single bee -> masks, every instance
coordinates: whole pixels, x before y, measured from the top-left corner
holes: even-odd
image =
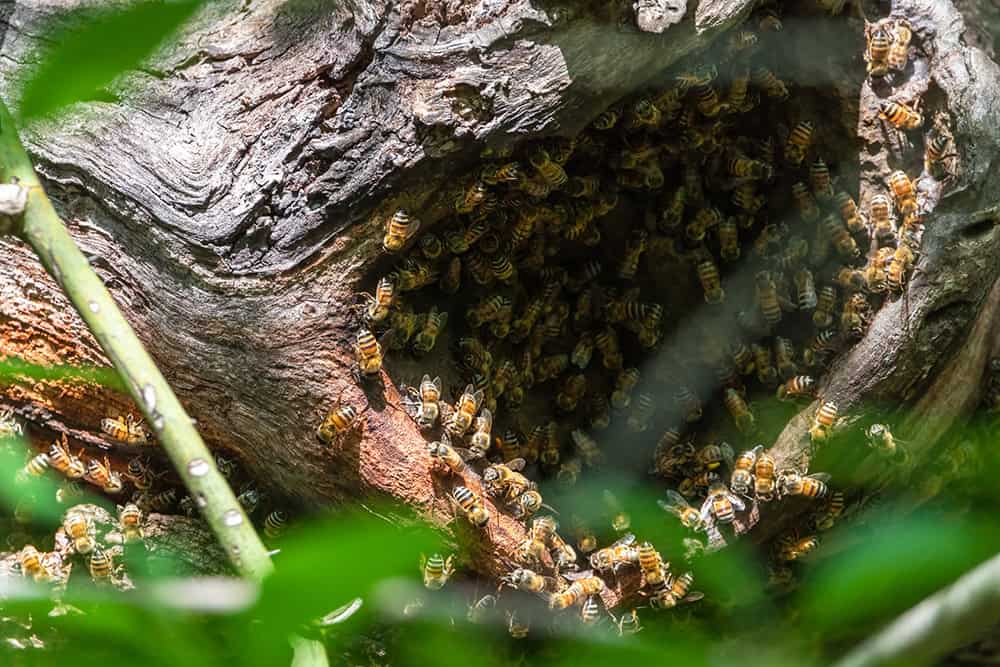
[[[893,36],[890,30],[883,23],[870,24],[866,22],[865,33],[867,45],[864,56],[867,63],[867,71],[870,76],[880,77],[888,74],[889,64],[888,59],[893,40]]]
[[[813,443],[819,443],[827,440],[830,436],[837,417],[838,409],[834,402],[823,401],[817,409],[809,433]]]
[[[563,412],[570,412],[574,411],[586,392],[587,382],[586,378],[583,374],[577,373],[567,377],[556,397],[555,401],[558,409]]]
[[[598,430],[606,429],[610,425],[611,417],[611,407],[608,398],[602,393],[594,393],[588,401],[587,410],[588,423],[591,428]]]
[[[62,473],[69,479],[73,480],[82,478],[86,472],[86,465],[79,456],[74,456],[70,453],[67,439],[65,434],[62,434],[60,440],[52,443],[49,451],[47,455],[48,459],[48,464],[54,469]]]
[[[777,400],[790,401],[805,398],[811,398],[815,396],[815,381],[811,376],[799,375],[788,378],[778,389],[776,394]]]
[[[480,172],[480,177],[483,182],[488,185],[496,185],[500,183],[515,183],[520,179],[521,173],[521,168],[518,163],[513,161],[504,163],[493,163],[485,165]]]
[[[440,259],[444,251],[444,246],[440,238],[436,235],[428,232],[422,235],[418,242],[419,247],[421,252],[426,259],[433,261]]]
[[[88,469],[84,479],[99,487],[106,493],[113,495],[119,493],[123,490],[124,486],[121,476],[111,468],[108,460],[106,456],[103,464],[95,459],[91,459],[88,464]]]
[[[773,365],[772,360],[772,356],[770,348],[756,343],[752,343],[750,348],[753,356],[758,381],[766,385],[773,385],[779,381],[777,370]]]
[[[802,219],[807,222],[811,222],[819,218],[820,211],[816,202],[812,194],[804,183],[800,181],[792,184],[792,196],[795,201]]]
[[[56,492],[56,500],[59,504],[68,505],[73,505],[79,502],[83,497],[85,492],[82,486],[76,482],[68,482],[60,485]]]
[[[676,577],[671,577],[667,585],[654,592],[650,599],[650,606],[655,609],[671,609],[681,602],[696,602],[705,596],[699,592],[688,592],[693,582],[693,574],[688,572]]]
[[[864,289],[866,285],[865,275],[861,270],[846,266],[842,266],[837,272],[834,278],[835,282],[847,292],[858,292]]]
[[[744,434],[748,434],[754,430],[755,424],[754,416],[749,407],[739,392],[731,388],[726,388],[724,395],[724,403],[739,431]]]
[[[377,284],[374,295],[362,294],[366,304],[364,311],[364,315],[368,321],[373,323],[382,321],[388,316],[395,297],[395,286],[392,278],[387,276],[381,278]]]
[[[630,111],[628,122],[630,127],[635,128],[640,128],[644,126],[654,127],[658,125],[662,119],[662,115],[659,109],[650,99],[644,98],[640,98],[633,105]]]
[[[434,553],[428,558],[421,555],[420,569],[422,574],[424,586],[431,590],[438,590],[444,587],[450,577],[454,573],[453,558],[451,555],[446,559],[438,553]]]
[[[533,483],[519,471],[524,469],[526,462],[524,458],[515,458],[503,463],[494,463],[485,468],[482,476],[484,485],[492,495],[504,498],[508,502],[515,499],[534,487]]]
[[[428,446],[428,452],[432,459],[442,463],[454,473],[460,474],[467,468],[464,460],[457,450],[451,446],[451,442],[447,433],[443,433],[440,441],[431,442]]]
[[[830,213],[824,219],[824,228],[831,243],[842,256],[852,259],[858,257],[861,253],[856,243],[849,233],[847,229],[836,214]]]
[[[560,188],[567,182],[568,178],[566,173],[558,163],[552,160],[549,154],[545,149],[537,146],[530,151],[528,156],[529,162],[536,171],[545,184],[554,188]]]
[[[683,416],[687,422],[695,422],[700,420],[703,415],[702,401],[690,388],[685,385],[680,385],[674,392],[673,398]]]
[[[618,370],[622,368],[623,364],[623,357],[619,345],[618,337],[614,328],[609,326],[603,329],[596,334],[594,339],[596,347],[602,356],[602,363],[605,368],[609,370]]]
[[[785,145],[784,155],[786,160],[796,167],[802,163],[813,140],[813,134],[816,127],[809,121],[801,121],[792,128]]]
[[[778,78],[771,70],[761,65],[754,68],[752,74],[752,80],[754,84],[762,88],[768,97],[780,101],[788,100],[789,95],[789,91],[785,83]]]
[[[473,385],[469,384],[462,393],[451,416],[445,425],[446,432],[455,437],[462,437],[472,425],[475,416],[483,402],[484,394],[483,390],[475,390]]]
[[[700,513],[688,503],[684,496],[671,488],[666,491],[667,500],[658,500],[657,503],[662,509],[676,516],[685,527],[692,530],[699,530],[703,527]]]
[[[27,544],[17,553],[17,560],[23,575],[32,577],[37,581],[42,581],[46,577],[47,573],[42,564],[42,556],[35,546]]]
[[[855,338],[859,338],[863,336],[865,327],[870,317],[871,308],[864,294],[860,293],[856,293],[844,301],[841,319],[841,329],[844,334]]]
[[[894,436],[887,425],[878,423],[871,425],[865,432],[868,443],[880,456],[886,459],[903,461],[907,458],[903,447]]]
[[[785,380],[795,376],[798,372],[798,366],[795,361],[795,351],[794,346],[790,339],[779,336],[775,337],[774,346],[775,365],[781,378]]]
[[[744,155],[736,153],[726,161],[727,172],[732,176],[754,180],[770,180],[772,175],[770,167],[765,163],[761,161],[748,158]]]
[[[619,266],[618,276],[624,280],[630,280],[634,279],[637,271],[641,255],[647,249],[648,235],[644,230],[639,230],[634,233],[632,237],[626,245],[622,260]]]
[[[733,466],[730,487],[734,493],[744,496],[749,496],[754,484],[754,479],[753,475],[756,462],[763,449],[763,445],[758,445],[751,450],[744,451],[736,460]]]
[[[758,26],[761,32],[779,32],[783,30],[783,25],[775,7],[764,7],[758,13]]]
[[[529,536],[518,545],[516,549],[517,558],[521,561],[530,564],[543,565],[547,548],[544,541],[533,536]]]
[[[725,261],[734,261],[740,258],[740,251],[738,227],[735,218],[729,217],[718,225],[718,235],[720,247],[720,257]]]
[[[583,601],[587,596],[600,594],[606,587],[605,582],[598,577],[592,575],[589,570],[572,576],[577,577],[564,591],[550,595],[549,602],[550,609],[561,610]],[[567,574],[567,578],[571,577]]]
[[[698,112],[707,117],[714,117],[719,115],[723,111],[729,108],[727,103],[722,102],[717,91],[710,81],[702,81],[692,87],[692,93],[695,98],[695,105]]]
[[[608,130],[614,127],[617,123],[620,117],[618,112],[613,109],[608,109],[599,114],[591,124],[592,127],[598,130]]]
[[[577,570],[577,556],[576,551],[557,534],[553,534],[550,538],[550,555],[558,571]]]
[[[604,615],[607,611],[602,598],[598,595],[590,595],[584,601],[581,607],[581,622],[586,626],[592,626],[597,624],[604,619]]]
[[[820,499],[826,496],[828,489],[826,482],[831,477],[825,473],[817,473],[810,475],[803,475],[794,469],[785,469],[778,474],[777,487],[778,497],[797,495]]]
[[[436,306],[432,306],[425,319],[424,327],[416,335],[413,342],[413,347],[414,351],[421,353],[429,352],[433,348],[440,333],[444,328],[448,320],[448,312],[443,312],[439,313]]]
[[[425,374],[422,378],[417,394],[417,402],[411,401],[410,405],[416,407],[411,409],[412,414],[421,428],[432,428],[440,416],[440,402],[442,390],[442,382],[440,377],[435,377],[432,381],[429,375]]]
[[[917,210],[916,193],[912,182],[906,174],[900,170],[895,170],[889,177],[889,185],[898,209],[904,216],[913,213]]]
[[[493,359],[492,355],[478,338],[464,337],[458,341],[459,352],[461,356],[461,362],[469,371],[478,372],[485,375],[489,375],[492,371]]]
[[[901,292],[905,284],[907,275],[915,259],[913,251],[907,245],[900,245],[894,252],[890,261],[886,269],[886,284],[893,292]]]
[[[125,543],[131,543],[143,539],[142,521],[143,517],[141,511],[136,504],[130,503],[123,507],[118,505],[119,520],[119,524]]]
[[[559,592],[559,583],[557,579],[541,575],[527,568],[517,568],[501,579],[503,582],[518,590],[542,595],[542,594]]]
[[[164,512],[170,509],[177,500],[177,489],[170,488],[148,497],[145,504],[137,502],[141,509],[156,512]]]
[[[131,445],[145,445],[149,444],[149,435],[143,426],[141,420],[136,420],[133,415],[129,414],[124,417],[118,417],[117,419],[105,418],[101,420],[100,428],[103,432],[113,438]]]
[[[812,272],[804,268],[798,271],[793,278],[797,294],[797,303],[799,310],[807,311],[812,310],[817,306],[817,294],[814,279]]]
[[[548,466],[558,465],[560,458],[560,443],[558,437],[558,425],[556,421],[551,421],[545,426],[544,433],[544,437],[541,444],[541,449],[539,455],[539,459],[543,465]]]
[[[658,223],[658,228],[662,231],[669,232],[677,228],[682,223],[686,202],[686,189],[681,185],[672,195],[668,205],[662,208]]]
[[[356,426],[358,415],[357,411],[353,406],[345,405],[338,405],[329,411],[321,424],[317,427],[316,436],[321,442],[328,445],[343,437]]]
[[[701,521],[709,535],[709,545],[714,547],[724,545],[725,541],[718,529],[716,524],[733,524],[738,532],[745,532],[746,528],[736,518],[736,512],[743,512],[746,508],[745,504],[741,498],[731,492],[723,482],[717,480],[711,483],[699,513]]]
[[[769,325],[773,327],[780,322],[782,315],[776,284],[773,275],[767,271],[761,271],[757,273],[755,280],[755,290],[758,305],[765,321]]]
[[[421,224],[419,220],[410,216],[408,212],[400,207],[387,222],[387,230],[383,240],[383,247],[386,252],[394,253],[400,251],[409,239],[413,238],[419,229]]]
[[[592,568],[600,572],[611,571],[617,573],[618,567],[639,564],[639,549],[634,545],[636,537],[630,533],[625,535],[610,546],[597,550],[590,554],[589,561]]]
[[[72,510],[66,513],[63,522],[63,528],[66,534],[72,541],[73,547],[78,554],[86,555],[92,552],[96,546],[96,542],[94,538],[94,528],[92,523],[87,516],[82,512]]]
[[[821,328],[826,328],[832,325],[833,321],[833,313],[836,307],[837,301],[837,293],[835,287],[827,285],[819,289],[817,305],[813,314],[813,321],[816,327]]]
[[[751,216],[761,210],[766,203],[766,198],[762,195],[757,194],[753,183],[743,183],[734,189],[731,199],[733,204]],[[752,225],[752,217],[745,218],[751,221]]]
[[[490,512],[487,510],[483,501],[479,496],[465,486],[456,486],[452,492],[451,499],[458,506],[469,521],[471,523],[478,528],[485,528],[491,517]]]
[[[805,364],[810,367],[815,367],[822,363],[825,357],[836,350],[837,335],[833,330],[826,329],[816,333],[813,337],[807,344],[803,354],[803,359]]]
[[[764,451],[760,451],[754,465],[754,495],[756,499],[764,501],[769,501],[773,499],[777,486],[775,464],[774,458]]]
[[[894,235],[894,221],[892,213],[892,206],[889,197],[883,194],[873,195],[869,203],[869,219],[873,227],[873,236],[882,239],[889,238]]]
[[[495,611],[497,603],[497,596],[493,595],[485,595],[472,604],[467,611],[466,618],[470,623],[479,624],[487,623],[493,615]]]
[[[91,552],[88,562],[88,566],[91,577],[96,582],[105,582],[110,580],[113,569],[113,561],[112,554],[98,546]]]
[[[636,558],[643,576],[644,581],[643,585],[652,589],[656,589],[664,584],[668,575],[669,564],[665,563],[660,554],[651,543],[647,541],[640,544],[636,550]]]
[[[919,129],[923,124],[923,116],[913,108],[903,103],[887,100],[881,103],[879,107],[879,117],[890,122],[895,128],[903,130],[910,130]]]
[[[886,58],[887,64],[890,69],[902,72],[906,67],[908,56],[908,50],[912,37],[912,31],[908,22],[904,19],[896,20],[893,40]]]
[[[635,635],[643,629],[639,619],[637,609],[633,608],[628,612],[620,616],[615,623],[620,637],[627,635]]]
[[[453,202],[454,209],[457,213],[464,214],[468,214],[478,209],[492,210],[495,206],[495,202],[485,184],[480,181],[475,181],[458,191]]]
[[[935,180],[944,178],[950,173],[946,161],[950,158],[958,157],[953,148],[950,133],[946,128],[937,127],[930,135],[927,140],[924,161],[924,168]]]
[[[507,623],[508,627],[508,634],[515,639],[522,639],[528,636],[530,629],[530,618],[522,609],[519,616],[518,610],[506,610]]]
[[[518,496],[513,505],[513,509],[512,513],[515,518],[526,520],[535,514],[544,506],[542,497],[536,488],[531,488]]]
[[[707,258],[697,264],[696,268],[697,276],[702,287],[704,295],[705,302],[713,305],[722,303],[725,297],[725,293],[721,286],[721,279],[718,268],[710,258]]]
[[[264,518],[263,528],[265,536],[271,540],[276,540],[284,533],[288,518],[287,514],[281,510],[277,509],[272,511]]]
[[[815,528],[822,531],[829,530],[843,512],[845,504],[845,500],[843,492],[838,491],[829,494],[826,502],[824,506],[817,514],[813,521]]]
[[[780,539],[778,543],[777,558],[781,561],[793,561],[801,559],[813,551],[818,545],[818,539],[815,535],[804,538],[799,538],[795,535],[786,535]]]
[[[846,225],[851,234],[855,234],[859,233],[865,229],[865,220],[859,212],[856,202],[847,192],[841,191],[835,195],[835,201],[842,219]]]
[[[739,112],[744,112],[748,111],[754,107],[756,103],[755,97],[749,94],[750,74],[749,66],[744,65],[736,65],[733,70],[732,77],[726,103],[730,109]]]
[[[685,238],[692,244],[703,241],[708,230],[717,226],[722,221],[723,217],[720,211],[714,207],[706,207],[699,209],[691,221],[685,226]]]
[[[381,370],[383,358],[383,351],[381,345],[370,331],[363,329],[357,335],[357,339],[355,347],[355,352],[360,373],[366,378],[370,378],[379,374]]]
[[[24,432],[23,426],[13,409],[9,408],[4,408],[0,410],[0,440],[23,436]]]
[[[654,452],[654,461],[651,473],[667,477],[675,476],[686,466],[694,460],[695,456],[694,445],[689,441],[680,442],[681,433],[675,428],[667,428],[661,436]]]
[[[817,158],[810,166],[809,173],[811,187],[815,196],[821,200],[827,200],[832,199],[834,194],[830,172],[826,164],[821,158]]]

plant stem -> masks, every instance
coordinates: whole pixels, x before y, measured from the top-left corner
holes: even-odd
[[[237,571],[245,577],[259,581],[274,568],[265,548],[187,414],[104,286],[70,236],[46,195],[17,133],[13,119],[4,104],[0,101],[0,178],[8,182],[15,178],[29,193],[20,231],[21,235],[34,249],[42,263],[64,291],[121,376],[127,389],[138,405]]]
[[[906,612],[877,634],[863,642],[835,665],[835,667],[874,667],[880,665],[898,665],[931,664],[944,655],[985,635],[1000,621],[1000,556],[995,556],[964,575],[950,586],[937,592]]]

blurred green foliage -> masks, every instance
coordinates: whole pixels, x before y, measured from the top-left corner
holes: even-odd
[[[87,8],[54,16],[44,34],[49,47],[39,54],[39,64],[21,84],[19,111],[22,122],[53,114],[74,103],[108,97],[106,87],[123,72],[136,67],[201,6],[202,0],[173,0],[169,2],[144,1],[121,8]]]

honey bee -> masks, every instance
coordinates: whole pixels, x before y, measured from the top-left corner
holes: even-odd
[[[873,195],[869,203],[869,218],[873,227],[873,235],[877,238],[888,238],[893,236],[894,232],[894,222],[891,203],[889,197],[883,194]]]
[[[587,382],[586,377],[582,374],[578,373],[569,376],[563,384],[561,389],[556,396],[556,404],[559,410],[566,412],[571,412],[575,410],[580,400],[585,394],[587,386]]]
[[[910,130],[919,129],[923,124],[923,116],[916,110],[915,106],[911,107],[903,103],[890,100],[886,100],[881,103],[879,107],[879,117],[890,122],[895,128],[903,130]]]
[[[148,497],[145,504],[138,502],[136,503],[144,510],[148,510],[156,512],[163,512],[168,510],[173,506],[177,499],[177,490],[172,487],[154,495]]]
[[[441,257],[444,250],[444,246],[440,239],[437,235],[430,233],[425,233],[419,239],[418,244],[421,252],[426,259],[433,261],[437,260]]]
[[[478,495],[464,486],[456,486],[452,492],[451,499],[461,510],[470,523],[480,529],[485,528],[491,517],[490,513],[486,508],[484,503]]]
[[[845,300],[843,307],[841,319],[841,329],[845,335],[849,335],[859,338],[864,335],[864,328],[870,314],[870,306],[864,294],[860,293],[855,293],[850,298]]]
[[[399,208],[386,223],[386,233],[383,239],[383,247],[386,252],[392,253],[400,251],[409,240],[414,237],[421,225],[420,221],[412,216],[404,209]]]
[[[821,499],[826,496],[828,489],[826,482],[830,476],[825,473],[817,473],[810,475],[803,475],[794,469],[785,469],[778,474],[777,487],[778,497],[797,495],[813,498]]]
[[[453,202],[454,209],[457,213],[468,214],[480,208],[491,209],[495,202],[491,201],[490,194],[484,183],[480,181],[475,181],[458,191]]]
[[[868,427],[865,432],[868,443],[880,456],[886,459],[903,461],[907,458],[902,445],[894,436],[886,424],[875,423]]]
[[[489,375],[492,369],[493,361],[492,355],[478,338],[465,337],[458,340],[458,345],[462,363],[468,370],[481,373],[485,375]]]
[[[908,51],[909,45],[912,39],[912,31],[908,22],[904,19],[900,19],[895,22],[895,27],[893,39],[886,58],[887,64],[890,69],[902,72],[906,67],[908,56]]]
[[[635,535],[630,533],[623,536],[610,546],[597,550],[590,554],[589,561],[592,568],[600,572],[612,571],[616,573],[619,567],[638,564],[639,560],[639,550],[635,545]]]
[[[804,268],[798,271],[793,278],[797,294],[797,303],[799,310],[808,311],[816,308],[818,299],[814,279],[812,272]]]
[[[669,232],[677,228],[682,221],[686,203],[686,190],[684,186],[680,186],[672,195],[668,205],[664,206],[658,220],[658,228],[664,232]]]
[[[425,319],[424,326],[415,336],[413,344],[413,348],[415,352],[424,353],[428,352],[433,348],[440,333],[446,325],[448,320],[448,312],[441,312],[439,313],[436,306],[432,306]]]
[[[794,166],[798,166],[802,163],[813,140],[813,134],[815,130],[815,126],[809,121],[801,121],[792,128],[785,145],[784,155],[786,160]]]
[[[22,424],[16,415],[13,409],[9,408],[2,408],[0,411],[0,441],[5,439],[19,437],[24,434],[24,429]]]
[[[357,411],[353,406],[345,405],[338,405],[329,411],[321,424],[317,427],[316,435],[320,442],[329,445],[345,435],[354,428],[358,417]]]
[[[846,257],[853,258],[858,257],[861,253],[856,243],[849,233],[847,229],[836,214],[831,213],[826,216],[824,220],[824,224],[829,240],[840,254]]]
[[[606,588],[606,584],[601,578],[594,576],[588,570],[575,575],[566,574],[566,578],[574,577],[575,579],[566,589],[558,593],[553,593],[548,600],[550,608],[556,610],[562,610],[581,602],[588,596],[600,594]]]
[[[669,564],[664,562],[661,555],[649,541],[640,544],[636,550],[635,556],[643,576],[644,586],[654,589],[664,584],[668,575]]]
[[[454,572],[453,557],[449,556],[445,559],[440,553],[434,553],[429,558],[421,555],[420,569],[425,587],[431,590],[439,590],[444,587],[450,577]]]
[[[522,591],[539,594],[554,593],[559,590],[559,584],[557,579],[541,575],[527,568],[517,568],[501,579],[515,589]]]
[[[609,370],[617,370],[622,368],[623,364],[623,357],[619,345],[618,337],[614,328],[609,326],[603,329],[596,334],[594,340],[596,348],[602,354],[602,363],[605,368]]]
[[[641,255],[647,249],[648,235],[644,230],[637,230],[627,244],[619,268],[619,277],[624,280],[631,280],[635,277]]]
[[[119,524],[125,543],[131,543],[142,539],[143,535],[142,524],[142,513],[138,506],[132,503],[118,507],[119,519]]]
[[[745,65],[735,65],[733,71],[728,96],[726,102],[728,107],[738,112],[744,112],[748,111],[754,107],[756,103],[755,97],[749,94],[750,74],[749,68]]]
[[[714,117],[718,115],[729,108],[728,103],[722,102],[717,91],[710,81],[703,81],[696,84],[691,89],[695,99],[695,105],[698,112],[707,117]]]
[[[608,109],[598,115],[591,124],[593,128],[602,131],[612,129],[618,122],[620,117],[618,112],[613,109]]]
[[[807,366],[814,367],[820,364],[825,357],[836,349],[836,333],[827,329],[816,333],[808,343],[803,353],[803,358],[804,362]]]
[[[756,499],[764,501],[769,501],[773,499],[777,486],[775,466],[775,462],[772,456],[764,451],[760,451],[754,465],[754,495]]]
[[[568,178],[566,173],[560,164],[552,160],[549,153],[543,148],[536,146],[530,152],[528,156],[529,163],[536,171],[545,184],[554,188],[560,188],[567,182]]]
[[[445,425],[447,432],[454,437],[462,437],[473,424],[473,420],[483,401],[484,395],[483,390],[474,390],[473,385],[468,384],[460,397],[455,409],[450,418]]]
[[[792,184],[792,195],[795,201],[802,219],[807,222],[811,222],[817,219],[820,215],[820,211],[813,196],[809,191],[804,183],[800,181]]]
[[[810,166],[809,174],[811,187],[816,197],[822,200],[827,199],[832,199],[834,194],[829,168],[821,158],[817,158]]]
[[[467,468],[463,458],[453,446],[452,448],[450,439],[445,432],[439,441],[431,442],[428,446],[428,452],[432,459],[441,462],[450,470],[454,473],[460,474]]]
[[[744,183],[733,189],[732,203],[744,211],[752,216],[762,209],[766,203],[765,197],[756,193],[754,183]],[[753,218],[747,218],[752,221]]]
[[[744,434],[752,432],[755,426],[755,422],[754,417],[749,407],[739,392],[731,388],[726,388],[724,395],[724,403],[739,431]]]
[[[856,202],[847,192],[841,191],[835,195],[835,202],[842,218],[848,229],[851,234],[855,234],[859,233],[865,229],[865,220],[859,212]]]
[[[776,283],[772,274],[767,271],[761,271],[757,273],[755,280],[755,290],[758,305],[765,321],[769,325],[773,327],[780,321],[782,316]]]
[[[495,610],[497,603],[497,596],[493,595],[485,595],[472,604],[467,611],[466,619],[471,623],[480,624],[488,622]]]
[[[771,70],[761,65],[754,68],[752,74],[752,80],[754,84],[761,87],[769,98],[779,101],[787,100],[789,96],[789,91],[785,83],[778,78]]]
[[[942,179],[950,173],[946,161],[950,158],[958,157],[953,147],[953,142],[949,131],[944,127],[936,127],[927,140],[924,161],[924,168],[934,179]]]
[[[782,561],[793,561],[801,559],[813,551],[818,545],[818,538],[814,536],[799,538],[795,535],[787,535],[779,540],[778,545],[777,558]]]
[[[836,307],[837,301],[837,294],[836,290],[833,286],[827,285],[819,289],[817,305],[812,318],[815,325],[819,328],[828,328],[833,322],[833,312]]]
[[[647,430],[655,414],[656,408],[655,398],[650,394],[646,393],[640,393],[632,405],[632,410],[627,419],[626,426],[629,431],[636,432],[643,432]]]
[[[795,350],[793,344],[790,339],[779,336],[775,338],[774,348],[775,356],[775,362],[778,372],[782,379],[786,380],[792,377],[798,373],[798,367],[795,361]]]
[[[97,545],[90,554],[88,562],[88,566],[91,577],[95,582],[105,582],[110,580],[113,569],[113,561],[112,554]]]
[[[814,385],[815,381],[811,376],[799,375],[787,379],[778,389],[776,394],[777,400],[789,401],[814,397],[815,393]]]
[[[758,26],[761,32],[780,32],[784,28],[779,15],[774,7],[764,7],[758,13]]]
[[[866,281],[864,273],[860,270],[851,267],[843,266],[837,272],[834,279],[837,284],[847,291],[859,292],[866,287]]]
[[[604,605],[603,600],[599,595],[588,595],[581,606],[581,622],[586,626],[592,626],[597,624],[602,621],[607,610]]]
[[[67,439],[65,434],[62,434],[60,440],[52,443],[47,455],[48,463],[51,467],[65,475],[68,479],[73,480],[82,478],[86,473],[86,465],[79,456],[74,456],[70,453]]]
[[[827,501],[814,520],[814,524],[817,530],[825,531],[830,529],[843,512],[845,504],[845,500],[843,492],[838,491],[829,494]]]
[[[722,481],[715,481],[709,488],[706,498],[699,513],[700,518],[703,524],[708,526],[714,523],[732,523],[736,520],[735,513],[745,509],[745,504],[738,496],[734,495]],[[759,465],[760,457],[757,459]]]
[[[113,438],[131,445],[145,445],[149,444],[149,436],[142,424],[142,420],[136,420],[133,415],[129,414],[124,417],[118,417],[117,419],[105,418],[101,420],[100,428],[103,432]]]
[[[723,217],[720,211],[714,207],[706,207],[698,210],[691,221],[685,228],[685,236],[688,241],[692,243],[703,241],[708,230],[715,227],[722,221]]]
[[[700,530],[703,526],[700,512],[690,505],[683,495],[669,488],[666,492],[667,500],[658,500],[657,503],[662,509],[676,516],[680,521],[683,526],[691,530]]]
[[[747,178],[753,180],[770,180],[771,176],[771,168],[765,163],[761,161],[748,158],[744,155],[737,153],[731,156],[726,162],[727,171],[730,175],[741,178]]]
[[[544,427],[544,435],[542,439],[539,459],[544,466],[553,466],[558,464],[560,459],[560,445],[558,437],[558,425],[556,421],[551,421]]]
[[[382,366],[383,356],[382,346],[371,332],[363,328],[357,335],[357,340],[355,346],[355,352],[358,364],[359,371],[363,377],[370,378],[379,375]]]
[[[898,170],[889,175],[889,185],[899,211],[905,216],[914,213],[917,209],[916,194],[913,184],[907,175],[902,170]]]
[[[813,443],[818,443],[826,441],[830,436],[837,417],[838,409],[835,403],[827,401],[823,401],[817,409],[809,433]]]
[[[897,292],[902,291],[906,281],[907,274],[915,259],[913,251],[906,245],[900,245],[894,252],[890,261],[886,269],[886,284],[892,291]]]
[[[753,373],[755,367],[753,354],[744,342],[734,342],[729,347],[729,353],[732,359],[734,365],[740,375],[748,375]]]
[[[681,385],[675,390],[673,398],[685,420],[689,422],[695,422],[700,420],[703,415],[702,401],[694,394],[690,388],[685,385]]]
[[[587,407],[587,416],[590,427],[599,430],[606,429],[610,424],[610,404],[608,399],[604,394],[596,393],[590,397]]]
[[[528,636],[530,629],[530,620],[522,609],[520,617],[517,610],[506,610],[507,623],[508,627],[508,634],[515,639],[522,639]]]
[[[84,479],[100,487],[106,493],[113,495],[119,493],[123,490],[124,486],[121,476],[116,472],[112,470],[106,456],[103,464],[95,459],[91,459],[88,464],[88,469]]]
[[[63,522],[63,528],[67,536],[72,540],[73,546],[76,552],[82,555],[86,555],[92,552],[96,546],[96,542],[94,538],[94,528],[92,523],[86,515],[82,512],[72,510],[66,513]]]
[[[23,576],[30,576],[37,581],[42,581],[46,577],[47,573],[42,564],[42,556],[34,545],[27,544],[17,553],[17,560]]]
[[[381,278],[377,284],[374,295],[362,294],[366,304],[364,311],[364,315],[368,321],[373,323],[382,321],[388,316],[395,297],[395,286],[392,278],[387,276]]]
[[[890,30],[882,23],[871,24],[866,22],[865,33],[867,43],[864,56],[867,63],[867,71],[870,76],[879,77],[887,75],[889,67],[889,54],[892,47],[893,36]]]
[[[410,307],[400,307],[390,313],[390,328],[384,337],[387,350],[401,350],[405,348],[418,329],[422,328],[422,322],[423,316],[416,315]]]
[[[440,402],[442,390],[442,382],[440,377],[435,377],[432,381],[429,375],[425,374],[422,378],[416,395],[417,401],[410,401],[411,413],[421,428],[431,428],[437,421],[440,415]]]
[[[743,496],[749,496],[750,492],[753,487],[754,479],[753,474],[755,465],[758,457],[763,450],[763,445],[758,445],[752,449],[742,452],[733,465],[730,486],[733,492]]]
[[[397,288],[400,292],[411,291],[427,286],[436,281],[439,276],[439,272],[435,265],[429,263],[413,257],[409,257],[389,275],[395,283]]]
[[[711,259],[707,257],[699,262],[696,267],[697,276],[702,287],[704,298],[706,303],[716,305],[722,303],[725,297],[725,293],[721,286],[721,279],[718,268]]]
[[[667,585],[655,591],[650,600],[650,606],[655,609],[671,609],[681,602],[694,602],[703,598],[703,594],[698,592],[689,592],[690,587],[693,583],[693,574],[688,572],[676,577],[671,577]]]
[[[521,178],[521,167],[516,161],[502,163],[494,163],[486,164],[481,170],[480,175],[481,181],[487,185],[495,186],[500,183],[516,183]]]
[[[718,234],[720,246],[720,257],[725,261],[736,261],[740,256],[740,251],[738,227],[735,218],[729,217],[719,224],[718,230]]]
[[[501,497],[508,501],[515,499],[530,489],[534,488],[534,484],[519,471],[524,469],[526,462],[524,458],[513,458],[504,463],[494,463],[485,468],[483,472],[483,482],[487,489],[492,495]]]
[[[277,509],[270,512],[264,519],[263,530],[266,538],[273,540],[278,539],[284,532],[288,518],[287,514],[283,511]]]

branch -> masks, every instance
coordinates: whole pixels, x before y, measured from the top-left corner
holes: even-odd
[[[254,580],[261,580],[273,567],[265,548],[215,463],[188,415],[125,319],[108,292],[70,236],[46,195],[17,134],[13,120],[4,104],[0,101],[0,178],[17,183],[28,191],[19,233],[32,247],[45,267],[62,288],[122,377],[125,384],[158,438],[235,568],[244,576]]]
[[[928,664],[954,650],[975,640],[1000,621],[1000,556],[996,556],[971,571],[950,586],[936,593],[905,613],[876,636],[864,642],[835,665],[835,667],[870,667],[887,664]]]

